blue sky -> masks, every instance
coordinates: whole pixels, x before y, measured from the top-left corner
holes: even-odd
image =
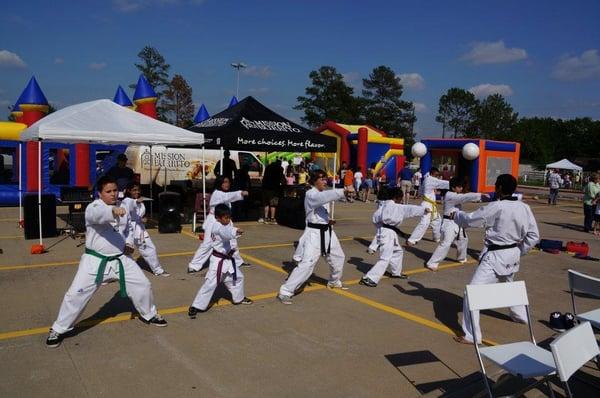
[[[360,90],[362,81],[376,65],[388,65],[400,76],[405,87],[403,98],[416,102],[418,137],[439,136],[442,127],[434,121],[440,96],[453,86],[468,89],[480,97],[495,92],[503,94],[520,115],[568,118],[584,116],[600,119],[600,1],[435,1],[401,2],[372,0],[367,2],[314,0],[295,1],[159,0],[57,1],[12,2],[3,5],[0,24],[0,118],[6,119],[8,106],[14,103],[31,76],[35,75],[48,100],[58,108],[93,99],[112,98],[120,83],[132,97],[133,91],[125,87],[137,80],[136,55],[145,45],[156,47],[171,65],[171,74],[181,74],[192,85],[195,105],[205,104],[211,114],[221,111],[235,92],[235,72],[229,63],[243,60],[248,66],[240,77],[240,97],[252,95],[278,112],[297,121],[301,114],[292,108],[309,83],[308,74],[322,65],[331,65],[344,75],[348,83]]]

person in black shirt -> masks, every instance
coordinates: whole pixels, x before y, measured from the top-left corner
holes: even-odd
[[[123,192],[128,185],[133,182],[134,177],[134,173],[132,169],[126,166],[127,161],[128,159],[125,154],[119,154],[117,157],[117,164],[108,170],[107,175],[113,178],[117,181],[117,185],[119,192]]]
[[[221,175],[221,161],[223,161],[223,170],[222,174],[224,177],[228,177],[230,181],[234,181],[234,176],[237,171],[237,167],[234,160],[230,159],[230,151],[225,149],[224,154],[224,158],[216,163],[214,171],[216,176]]]
[[[257,222],[261,223],[263,222],[268,223],[275,223],[275,213],[282,185],[285,185],[286,181],[281,164],[281,160],[276,160],[268,165],[265,170],[262,183],[264,214],[264,219],[260,218]]]

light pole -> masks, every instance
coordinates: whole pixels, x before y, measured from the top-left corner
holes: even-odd
[[[236,94],[236,98],[240,99],[239,98],[239,83],[240,69],[246,68],[248,66],[242,62],[238,62],[236,63],[231,63],[231,66],[235,69],[237,70],[237,75]]]

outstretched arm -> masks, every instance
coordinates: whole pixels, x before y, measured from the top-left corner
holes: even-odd
[[[333,190],[320,191],[316,191],[308,192],[305,199],[308,203],[309,207],[313,209],[344,197],[344,189],[331,189]]]
[[[92,225],[107,224],[113,222],[115,219],[115,215],[113,209],[117,209],[117,207],[104,205],[98,202],[94,202],[86,208],[85,216],[85,220],[87,224]],[[126,213],[126,209],[121,209],[124,215]]]
[[[539,232],[536,221],[532,212],[528,206],[527,208],[527,220],[524,224],[524,238],[519,246],[522,255],[524,255],[533,247],[539,242],[540,238]]]
[[[213,207],[219,204],[226,204],[231,203],[237,201],[243,200],[243,196],[242,191],[225,192],[221,191],[215,191],[211,197],[210,206]]]
[[[464,194],[460,194],[456,196],[456,199],[457,203],[477,202],[481,201],[482,194],[478,193],[466,193]]]
[[[228,241],[234,239],[236,239],[237,235],[237,231],[238,229],[234,227],[231,223],[226,225],[221,224],[219,221],[213,224],[211,231],[211,234],[215,235],[219,237],[224,241]]]
[[[484,227],[487,215],[487,207],[482,207],[474,212],[468,213],[461,211],[455,212],[454,220],[460,227],[465,228],[470,227],[474,227],[479,228]]]

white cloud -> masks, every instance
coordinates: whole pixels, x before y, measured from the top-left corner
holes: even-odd
[[[22,69],[27,68],[26,64],[20,57],[20,56],[7,50],[0,50],[0,67],[10,67]]]
[[[499,94],[505,97],[511,96],[513,94],[513,90],[509,85],[501,84],[496,85],[496,84],[485,83],[469,88],[468,91],[475,95],[478,98],[484,98],[490,95],[495,94]]]
[[[597,49],[591,49],[582,53],[581,56],[563,56],[555,66],[553,71],[552,76],[560,80],[569,81],[600,78],[600,56]]]
[[[342,74],[344,82],[347,84],[351,85],[359,81],[360,80],[360,76],[359,72],[348,72]]]
[[[257,77],[265,79],[269,78],[272,74],[272,70],[271,70],[270,66],[250,66],[243,69],[242,70],[242,74],[248,76]]]
[[[101,70],[106,68],[107,64],[106,62],[93,62],[89,64],[89,68],[93,70]]]
[[[403,74],[398,74],[397,76],[400,80],[401,83],[404,87],[418,89],[422,89],[424,86],[424,80],[422,76],[418,73],[407,73]]]
[[[467,54],[463,55],[462,59],[469,61],[474,64],[488,64],[507,63],[522,60],[527,58],[527,53],[525,49],[517,48],[507,48],[503,40],[495,42],[476,42],[471,45],[471,49]]]
[[[64,59],[61,57],[56,57],[54,60],[54,64],[62,64],[64,63]]]
[[[414,110],[415,108],[415,113],[424,113],[429,112],[429,110],[427,106],[423,103],[417,102],[413,102]]]

